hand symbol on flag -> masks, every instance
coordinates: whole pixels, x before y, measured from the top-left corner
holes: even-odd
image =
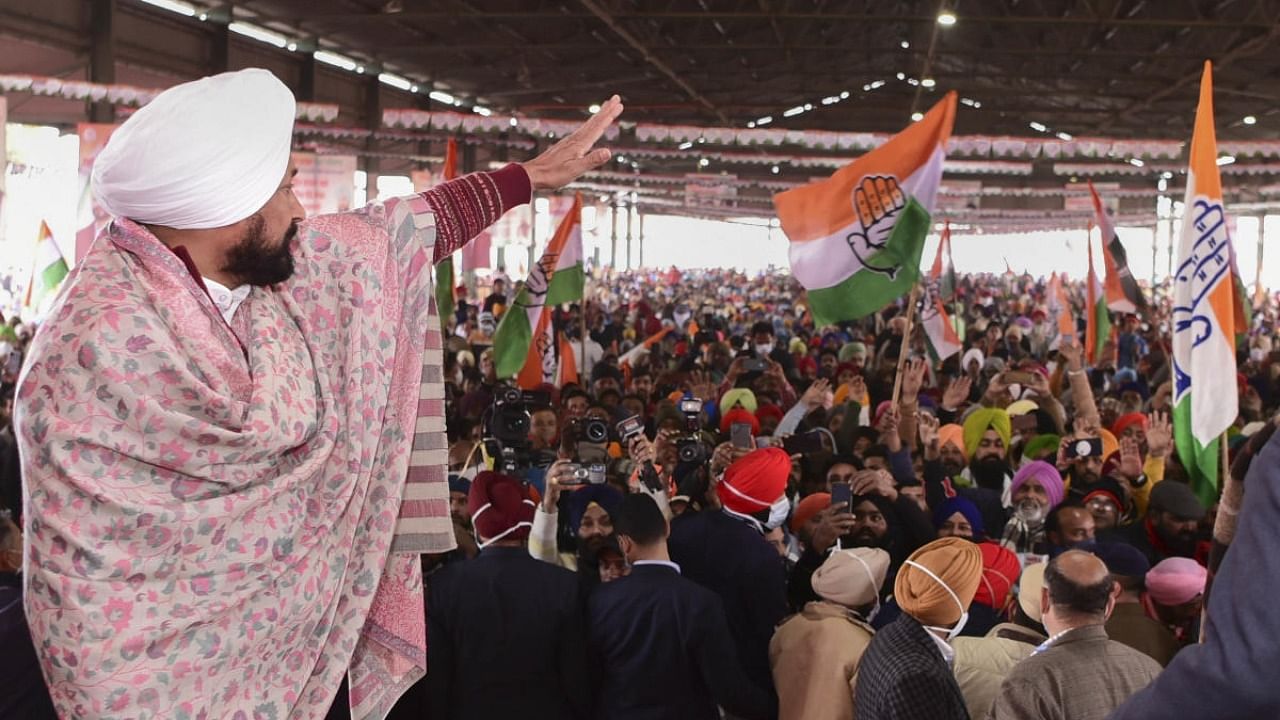
[[[884,248],[895,225],[897,215],[906,205],[906,198],[896,178],[889,176],[867,176],[855,188],[853,194],[853,206],[859,220],[860,228],[849,234],[846,239],[856,258],[868,270],[885,274],[891,279],[896,277],[898,267],[879,267],[868,262],[877,252]]]

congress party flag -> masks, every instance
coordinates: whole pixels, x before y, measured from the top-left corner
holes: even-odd
[[[919,263],[945,161],[945,147],[952,131],[957,97],[952,91],[924,116],[882,145],[835,172],[830,178],[774,195],[774,203],[782,228],[790,240],[789,255],[793,274],[806,289],[811,312],[818,327],[867,316],[909,291],[920,277]]]
[[[451,254],[436,265],[436,285],[435,290],[437,309],[442,322],[447,324],[447,319],[454,313],[455,305],[454,295],[455,287],[453,258]],[[456,141],[450,137],[447,142],[445,159],[442,175],[445,182],[454,179],[457,175],[457,154]]]
[[[1111,330],[1110,316],[1106,300],[1105,289],[1096,274],[1093,257],[1092,227],[1090,227],[1088,242],[1088,275],[1086,289],[1086,337],[1085,346],[1087,363],[1096,364],[1104,346],[1110,336]]]
[[[1064,340],[1074,340],[1076,333],[1076,323],[1072,314],[1070,302],[1063,285],[1061,277],[1055,272],[1051,276],[1047,295],[1048,305],[1048,318],[1054,325],[1055,335],[1049,346],[1049,350],[1057,350]]]
[[[69,272],[68,265],[46,222],[42,221],[37,239],[31,276],[23,306],[30,308],[39,308],[43,300],[55,291]]]
[[[494,336],[495,359],[497,375],[504,379],[514,377],[522,388],[531,389],[543,383],[554,383],[557,375],[557,343],[552,321],[552,312],[556,306],[582,298],[585,284],[581,229],[581,195],[575,199],[536,266],[532,270],[510,309],[503,316]]]
[[[949,222],[944,227],[933,266],[928,279],[924,284],[920,314],[922,324],[932,357],[936,361],[943,361],[962,350],[963,346],[943,301],[944,288],[947,282],[949,263],[944,262],[944,253],[949,257],[950,233]],[[954,291],[954,278],[950,285]]]
[[[1095,213],[1095,218],[1101,234],[1105,271],[1105,279],[1104,286],[1107,306],[1112,311],[1131,314],[1146,310],[1146,302],[1141,289],[1132,274],[1127,263],[1127,255],[1100,197],[1090,180],[1088,184]]]
[[[1235,351],[1235,296],[1232,275],[1232,253],[1218,168],[1213,112],[1211,63],[1205,61],[1191,147],[1185,199],[1185,212],[1178,246],[1172,314],[1173,390],[1175,437],[1179,457],[1191,476],[1192,487],[1207,505],[1216,499],[1219,485],[1219,441],[1238,416]]]

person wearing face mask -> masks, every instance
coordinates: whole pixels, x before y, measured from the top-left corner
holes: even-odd
[[[628,576],[596,588],[588,601],[589,645],[592,664],[601,674],[595,717],[617,720],[647,720],[651,718],[676,718],[694,720],[719,720],[717,705],[742,718],[765,720],[776,712],[775,700],[767,690],[749,680],[738,662],[719,596],[682,575],[682,567],[673,562],[668,551],[669,522],[651,497],[635,493],[622,501],[616,512],[617,539],[632,569]]]
[[[1034,461],[1021,468],[1015,476],[1010,486],[1011,514],[1002,534],[1001,545],[1016,553],[1027,553],[1036,552],[1036,547],[1045,540],[1044,524],[1051,511],[1063,501],[1065,491],[1063,479],[1054,466],[1042,461]]]
[[[969,606],[976,592],[982,574],[982,555],[977,545],[967,540],[953,537],[936,540],[914,552],[898,573],[894,586],[894,598],[903,611],[899,618],[878,632],[863,657],[859,669],[854,701],[856,720],[970,720],[965,703],[951,667],[955,652],[950,644],[967,622]]]
[[[1048,563],[1041,601],[1043,624],[1051,636],[1006,678],[988,716],[989,720],[1104,720],[1111,711],[1152,682],[1162,671],[1160,664],[1139,651],[1109,639],[1104,626],[1115,605],[1114,583],[1104,562],[1089,552],[1068,551]]]
[[[820,600],[808,603],[802,610],[779,626],[770,643],[770,659],[779,699],[780,720],[853,720],[853,691],[861,658],[876,632],[868,623],[880,606],[878,594],[890,562],[888,553],[876,548],[859,548],[833,552],[813,575],[813,586]]]
[[[714,497],[722,507],[694,513],[685,512],[673,521],[669,544],[672,559],[681,566],[684,576],[715,592],[723,602],[725,615],[733,635],[739,660],[752,681],[762,687],[773,689],[768,659],[768,646],[775,627],[787,614],[786,569],[783,560],[764,538],[765,531],[783,524],[791,511],[785,491],[791,468],[791,458],[780,447],[755,450],[732,463],[715,484]]]
[[[762,360],[770,360],[781,365],[784,373],[789,378],[795,375],[794,361],[784,347],[778,347],[776,343],[774,326],[766,321],[758,321],[751,328],[751,357]]]
[[[475,560],[447,565],[432,577],[427,604],[428,661],[431,670],[417,688],[424,695],[429,717],[434,718],[587,718],[590,702],[583,608],[578,579],[572,572],[532,558],[526,546],[536,507],[525,484],[512,477],[483,471],[472,481],[467,506],[482,551]]]

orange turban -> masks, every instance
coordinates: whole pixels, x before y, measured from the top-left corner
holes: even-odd
[[[800,528],[814,516],[830,506],[831,493],[815,493],[805,497],[799,501],[794,510],[790,525],[792,532],[798,533]]]
[[[966,460],[968,459],[968,454],[965,447],[963,426],[954,423],[941,426],[938,431],[940,448],[948,444],[953,444],[963,453]]]
[[[983,566],[983,555],[977,544],[963,538],[949,537],[933,541],[914,552],[907,560],[929,569],[937,579],[914,565],[904,564],[896,577],[893,596],[902,610],[926,626],[950,627],[957,623],[972,601],[980,582]]]

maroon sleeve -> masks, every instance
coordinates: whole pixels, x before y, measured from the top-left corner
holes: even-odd
[[[459,249],[499,219],[506,211],[530,201],[532,189],[528,175],[521,165],[512,163],[493,173],[480,172],[467,175],[444,183],[423,193],[435,213],[436,233],[433,263],[438,263]]]

